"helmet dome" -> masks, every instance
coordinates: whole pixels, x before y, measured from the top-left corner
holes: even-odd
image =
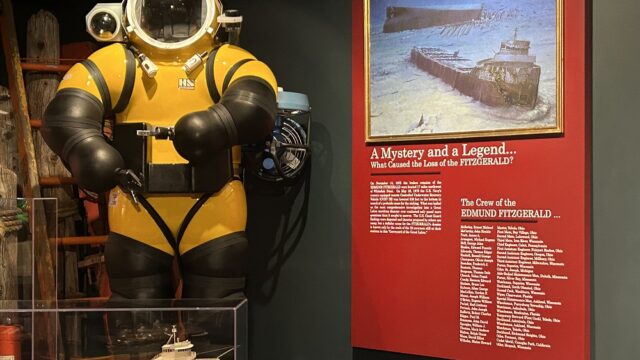
[[[217,16],[220,10],[217,1],[211,0],[128,0],[126,8],[127,31],[132,42],[154,48],[167,50],[187,48],[196,43],[205,36],[213,33]]]

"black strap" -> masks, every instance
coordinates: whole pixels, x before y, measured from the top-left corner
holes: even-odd
[[[134,54],[127,47],[123,45],[124,50],[126,59],[126,70],[124,82],[122,90],[118,101],[114,109],[113,108],[113,113],[117,114],[123,111],[127,108],[132,95],[135,83],[136,67],[136,62]]]
[[[215,103],[219,102],[221,96],[220,95],[215,84],[214,65],[215,58],[218,52],[219,48],[220,47],[216,47],[209,56],[207,60],[205,71],[208,90],[211,98]]]
[[[138,200],[143,206],[147,211],[161,231],[172,248],[174,250],[174,254],[177,260],[178,270],[181,276],[183,273],[183,267],[182,260],[180,256],[178,244],[173,235],[170,229],[166,223],[148,201],[142,194],[136,194]]]
[[[199,210],[205,203],[213,194],[211,193],[207,193],[202,195],[192,207],[183,220],[179,230],[176,238],[178,247],[187,228],[191,221]]]
[[[176,255],[179,256],[179,252],[178,245],[170,229],[166,223],[153,207],[148,201],[142,194],[135,194],[138,200],[147,211],[161,231],[170,245],[173,249]]]
[[[81,63],[88,71],[91,76],[95,82],[101,97],[102,101],[105,111],[105,116],[108,116],[112,113],[111,98],[107,85],[103,76],[99,69],[93,61],[89,59],[84,59]]]
[[[227,88],[228,87],[231,80],[239,68],[246,63],[253,61],[255,61],[255,59],[243,59],[234,64],[229,70],[226,75],[224,81],[222,89],[223,93]]]
[[[183,220],[178,233],[177,240],[173,235],[170,229],[166,223],[145,197],[141,194],[135,194],[138,200],[146,210],[159,228],[174,251],[177,261],[180,274],[183,274],[183,265],[179,250],[179,244],[189,224],[199,210],[204,204],[213,194],[211,193],[206,193],[201,196],[192,207]]]

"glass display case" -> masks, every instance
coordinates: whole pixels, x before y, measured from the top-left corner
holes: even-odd
[[[244,360],[248,358],[248,308],[246,299],[226,300],[193,299],[171,300],[116,300],[104,298],[58,299],[58,290],[61,285],[57,251],[60,241],[57,235],[57,201],[53,199],[0,199],[0,359],[197,359]]]
[[[58,318],[59,326],[57,341],[59,358],[72,359],[92,359],[96,358],[131,359],[247,359],[247,300],[190,300],[147,300],[143,301],[119,300],[78,301],[72,300],[59,301],[58,306],[50,316]],[[33,337],[38,337],[40,329],[36,328]]]

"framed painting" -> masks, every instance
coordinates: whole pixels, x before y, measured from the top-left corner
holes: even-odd
[[[563,131],[563,0],[483,0],[481,4],[469,0],[365,0],[365,62],[366,139],[368,143],[383,142],[416,142],[434,140],[546,135],[560,135]]]

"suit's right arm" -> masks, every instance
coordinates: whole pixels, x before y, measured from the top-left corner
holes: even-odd
[[[111,107],[111,99],[119,97],[122,83],[116,85],[116,81],[100,81],[94,78],[87,67],[81,64],[77,64],[70,69],[61,82],[57,93],[46,109],[43,120],[42,136],[51,149],[62,158],[81,187],[96,192],[104,192],[117,185],[116,169],[125,167],[122,156],[107,142],[102,133],[102,122],[105,112],[105,105]],[[125,62],[118,64],[117,58],[125,59],[123,48],[118,45],[101,49],[89,57],[91,63],[99,68],[109,57],[114,67],[121,67],[124,75]],[[107,75],[107,69],[102,69],[102,73]]]

